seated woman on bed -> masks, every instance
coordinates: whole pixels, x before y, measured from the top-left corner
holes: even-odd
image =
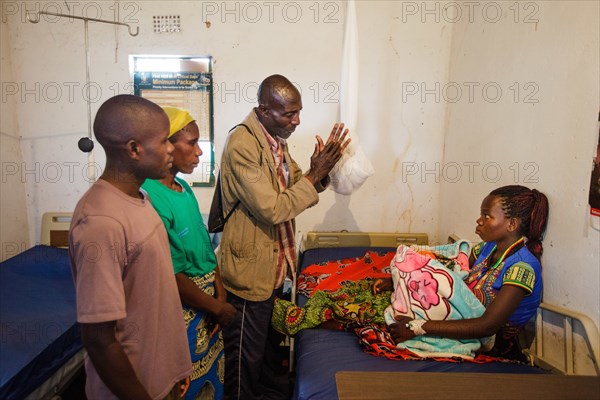
[[[354,330],[366,352],[391,358],[428,358],[445,359],[458,357],[477,362],[488,362],[480,353],[492,350],[488,355],[519,360],[524,360],[516,341],[518,333],[534,314],[541,300],[542,287],[540,258],[542,250],[541,242],[548,215],[548,203],[545,194],[520,186],[506,186],[495,190],[484,199],[475,232],[486,242],[477,245],[471,252],[469,243],[465,241],[439,246],[398,246],[396,252],[381,256],[368,252],[362,261],[341,260],[332,263],[335,270],[321,271],[319,264],[306,268],[303,275],[311,268],[308,278],[299,279],[299,289],[309,283],[310,289],[301,291],[310,297],[303,307],[282,300],[276,302],[272,320],[273,327],[286,335],[293,335],[303,329],[316,327]]]
[[[422,335],[454,339],[466,339],[481,338],[496,335],[494,347],[487,355],[518,360],[525,360],[517,341],[517,335],[534,314],[541,300],[542,290],[542,280],[540,258],[543,250],[541,242],[546,228],[548,215],[548,200],[544,194],[518,185],[500,187],[492,192],[482,201],[480,216],[477,220],[476,232],[484,241],[473,248],[469,262],[470,269],[464,281],[485,307],[484,314],[476,318],[453,320],[436,320],[414,319],[404,316],[395,316],[396,321],[389,326],[390,333],[395,343],[401,343]],[[377,279],[373,285],[373,293],[392,288],[391,279]]]

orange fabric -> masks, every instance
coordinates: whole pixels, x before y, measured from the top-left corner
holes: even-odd
[[[309,296],[317,290],[332,292],[341,288],[346,281],[358,281],[364,279],[391,278],[391,272],[389,265],[396,252],[389,252],[383,255],[371,251],[367,251],[364,257],[335,260],[320,264],[311,265],[304,269],[298,279],[298,291],[304,295]]]

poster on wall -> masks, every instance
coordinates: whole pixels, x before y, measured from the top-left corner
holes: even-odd
[[[592,172],[591,176],[589,196],[589,204],[591,208],[591,214],[596,216],[600,216],[600,112],[599,115],[599,130],[598,143],[597,141],[595,156],[593,160]]]
[[[198,143],[203,153],[200,157],[199,164],[192,174],[183,174],[179,176],[193,186],[213,186],[215,181],[214,172],[214,153],[212,143],[213,136],[212,123],[212,74],[202,72],[134,72],[134,79],[135,94],[148,99],[160,105],[187,109],[198,124],[200,135]]]

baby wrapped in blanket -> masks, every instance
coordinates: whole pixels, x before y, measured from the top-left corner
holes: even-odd
[[[469,245],[465,240],[449,245],[431,247],[425,246],[410,246],[400,245],[390,265],[394,289],[391,295],[391,304],[384,312],[385,320],[388,325],[397,323],[396,318],[404,316],[416,320],[451,320],[475,318],[482,316],[485,310],[483,306],[462,280],[468,274],[469,264],[468,259]],[[421,335],[397,344],[398,348],[407,349],[422,357],[459,357],[472,359],[477,351],[492,349],[494,342],[494,336],[480,339],[450,339],[427,335]]]

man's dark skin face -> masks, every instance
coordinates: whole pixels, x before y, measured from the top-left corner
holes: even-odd
[[[273,91],[266,104],[260,104],[258,108],[258,117],[260,121],[266,129],[272,136],[284,139],[288,139],[300,123],[299,115],[302,108],[301,96],[295,87],[290,86],[273,88]]]
[[[275,138],[288,139],[300,123],[299,115],[302,108],[302,104],[300,92],[288,79],[281,75],[276,74],[265,78],[258,88],[258,106],[255,110],[257,118],[269,134]],[[345,140],[348,130],[344,130],[344,124],[335,124],[328,139],[325,143],[320,136],[316,136],[315,150],[311,158],[311,167],[305,176],[313,185],[317,185],[321,192],[328,183],[328,175],[340,158],[350,139]]]

